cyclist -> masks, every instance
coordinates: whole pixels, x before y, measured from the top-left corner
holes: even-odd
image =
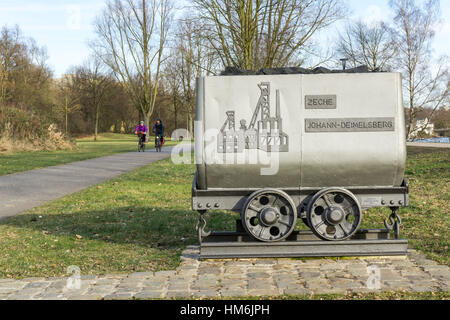
[[[155,134],[155,146],[157,143],[157,137],[161,138],[160,139],[161,145],[164,145],[164,126],[162,123],[161,119],[158,118],[156,121],[155,125],[153,127],[153,131]]]
[[[148,130],[146,126],[145,125],[144,121],[140,121],[140,124],[136,127],[135,134],[139,135],[140,139],[140,143],[144,144],[146,141],[146,137]]]

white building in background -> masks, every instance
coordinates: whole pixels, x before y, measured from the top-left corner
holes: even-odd
[[[422,132],[427,135],[431,135],[430,136],[434,135],[434,124],[430,122],[429,122],[428,118],[424,118],[426,119],[416,120],[415,126],[411,133],[411,137],[416,137],[419,132]]]

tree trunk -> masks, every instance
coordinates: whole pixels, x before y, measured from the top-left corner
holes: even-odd
[[[151,132],[150,127],[150,121],[151,113],[146,113],[144,116],[144,122],[148,129],[148,134],[149,136]]]
[[[176,96],[174,94],[173,97],[174,113],[174,121],[175,129],[178,129],[178,108],[176,100]]]
[[[65,104],[65,132],[67,136],[68,130],[68,99],[66,95]]]
[[[96,105],[96,109],[95,126],[95,130],[94,141],[97,141],[98,133],[99,116],[99,113],[100,105],[98,102]]]
[[[193,133],[193,128],[192,117],[190,113],[188,113],[188,129],[189,135],[192,139]]]

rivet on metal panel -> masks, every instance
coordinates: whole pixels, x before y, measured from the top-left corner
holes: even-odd
[[[219,208],[219,203],[215,203],[214,206],[215,208]]]
[[[206,205],[207,208],[210,208],[211,206],[210,202],[209,204],[208,202]]]
[[[386,203],[385,199],[384,201],[383,199],[381,202],[382,205],[385,205]]]
[[[390,204],[393,205],[394,203],[393,199],[392,201],[391,199]]]

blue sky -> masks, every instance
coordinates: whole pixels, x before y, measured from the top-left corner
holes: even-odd
[[[10,27],[18,24],[26,37],[33,37],[40,46],[46,46],[49,56],[49,65],[54,70],[55,76],[59,76],[67,71],[71,66],[81,64],[89,55],[87,41],[94,37],[92,24],[95,17],[101,12],[106,0],[0,0],[0,26],[8,25]],[[389,13],[388,0],[347,0],[351,13],[350,18],[360,18],[367,21],[381,20],[389,20]],[[434,43],[436,54],[441,55],[450,53],[450,0],[441,0],[442,22],[438,29]]]

